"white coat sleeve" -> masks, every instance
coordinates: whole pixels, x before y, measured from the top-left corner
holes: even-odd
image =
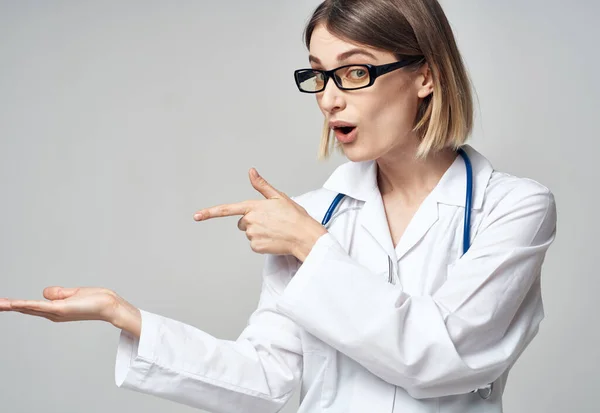
[[[122,330],[117,352],[115,378],[117,386],[142,392],[216,413],[246,412],[251,413],[266,413],[279,411],[289,399],[299,383],[302,372],[302,353],[299,330],[295,323],[276,311],[276,303],[292,275],[289,270],[289,257],[267,255],[259,304],[257,309],[251,316],[247,326],[236,341],[220,340],[192,326],[147,312],[142,310],[142,328],[139,340]]]
[[[278,304],[278,308],[310,333],[359,363],[379,378],[403,388],[416,399],[467,393],[494,381],[513,364],[535,335],[544,315],[540,287],[540,274],[546,251],[555,237],[556,210],[553,195],[545,189],[533,191],[529,187],[514,189],[485,217],[469,251],[449,268],[446,281],[432,296],[411,296],[404,292],[401,286],[390,284],[353,260],[330,234],[322,235],[295,275]],[[414,277],[419,277],[419,269],[415,267]]]

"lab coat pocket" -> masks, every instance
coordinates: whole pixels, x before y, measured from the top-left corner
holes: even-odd
[[[325,362],[326,360],[325,356],[319,353],[311,352],[305,352],[303,355],[303,375],[301,387],[301,395],[300,393],[301,402],[306,398],[313,400],[320,400],[322,396],[323,381],[324,379],[323,372],[326,366]]]
[[[304,380],[314,381],[315,384],[319,382],[321,406],[325,408],[331,405],[336,396],[337,363],[336,350],[316,337],[306,333],[303,344],[304,363],[304,367],[308,374]]]

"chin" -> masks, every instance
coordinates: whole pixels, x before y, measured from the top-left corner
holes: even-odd
[[[353,162],[360,162],[369,161],[377,159],[380,155],[373,150],[373,148],[364,147],[359,145],[358,142],[354,142],[350,144],[341,145],[341,149],[347,159]]]

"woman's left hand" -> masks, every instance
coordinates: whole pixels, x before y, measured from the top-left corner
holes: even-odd
[[[250,241],[252,250],[260,254],[293,255],[301,261],[305,259],[319,237],[328,231],[320,223],[315,220],[299,205],[282,192],[278,191],[263,178],[252,168],[249,173],[252,186],[266,198],[262,200],[250,200],[234,204],[226,204],[200,210],[194,214],[195,221],[202,221],[213,218],[240,215],[244,215],[238,222],[238,227],[241,231],[245,231],[247,237]]]

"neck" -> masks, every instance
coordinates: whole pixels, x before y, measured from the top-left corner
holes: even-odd
[[[453,162],[457,155],[451,148],[429,155],[424,159],[415,159],[416,147],[411,148],[399,148],[393,153],[389,153],[377,160],[378,171],[377,177],[379,189],[383,198],[396,200],[406,204],[419,204],[437,185],[443,175]]]

